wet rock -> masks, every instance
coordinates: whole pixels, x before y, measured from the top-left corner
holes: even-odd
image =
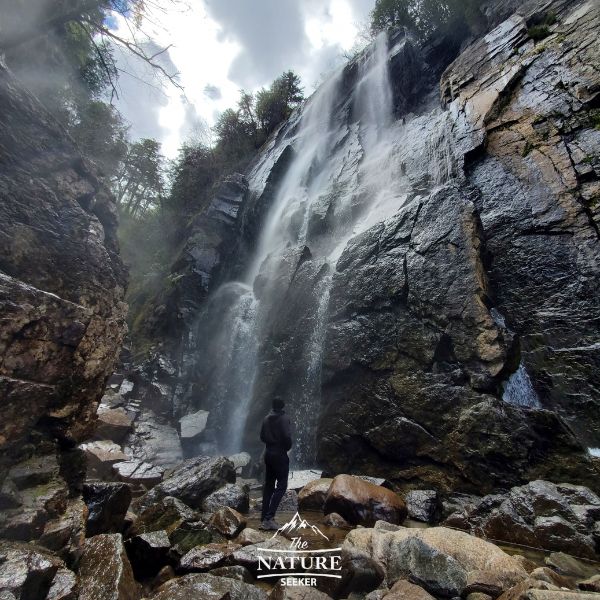
[[[56,573],[52,581],[50,588],[46,597],[46,600],[77,600],[78,596],[78,585],[76,573],[68,569],[59,569]]]
[[[225,485],[208,495],[201,504],[201,510],[207,512],[214,512],[220,508],[225,507],[229,507],[239,512],[247,513],[249,509],[249,494],[247,488],[241,486],[237,484],[225,484]]]
[[[600,574],[591,577],[583,581],[578,582],[577,586],[580,590],[600,593]]]
[[[46,523],[42,534],[39,539],[39,544],[53,551],[70,564],[75,564],[79,559],[83,551],[88,517],[88,508],[81,498],[68,501],[67,508],[62,514]]]
[[[228,456],[228,458],[233,464],[236,471],[236,474],[241,475],[249,470],[248,468],[251,462],[251,455],[246,452],[242,452],[232,455]]]
[[[209,524],[212,528],[216,529],[219,533],[228,538],[234,538],[246,525],[247,521],[242,515],[232,508],[224,507],[215,512],[210,519]]]
[[[432,596],[422,588],[405,580],[399,580],[393,585],[388,594],[383,597],[389,600],[434,600]]]
[[[200,456],[186,461],[173,470],[170,476],[147,493],[141,501],[141,506],[146,507],[166,496],[173,496],[184,502],[192,508],[200,508],[204,499],[214,491],[227,483],[235,483],[235,471],[232,463],[223,457],[204,457]]]
[[[314,480],[308,483],[302,488],[298,494],[298,504],[300,509],[305,510],[323,510],[325,500],[333,479],[325,478]]]
[[[393,523],[399,524],[403,522],[407,514],[406,506],[402,498],[390,490],[348,475],[341,475],[334,478],[326,498],[324,509],[326,513],[336,512],[352,524],[372,525],[378,520],[383,520]]]
[[[416,582],[434,596],[440,595],[446,597],[459,596],[466,591],[484,591],[480,589],[467,589],[469,581],[483,583],[494,582],[495,589],[506,590],[527,578],[527,574],[520,564],[494,545],[468,534],[444,528],[437,527],[428,529],[413,529],[401,528],[395,531],[360,528],[350,532],[343,543],[343,551],[350,556],[366,556],[374,560],[384,568],[386,584],[392,585],[401,578]]]
[[[88,465],[88,472],[89,476],[95,476],[101,479],[110,477],[112,466],[117,463],[128,460],[127,455],[122,451],[121,447],[112,441],[106,440],[100,440],[81,444],[80,448],[84,451]]]
[[[154,600],[197,600],[201,598],[205,600],[267,600],[268,596],[265,591],[257,587],[232,578],[220,577],[203,573],[201,574],[189,574],[170,581],[160,587],[152,598]]]
[[[134,578],[133,572],[123,545],[121,534],[102,534],[86,540],[83,554],[80,562],[78,571],[80,591],[79,600],[104,600],[108,598],[116,600],[139,600],[141,595],[139,587]]]
[[[171,543],[165,530],[160,530],[134,536],[126,541],[125,545],[126,551],[136,579],[140,580],[149,578],[155,576],[161,568],[167,565]]]
[[[219,567],[210,571],[210,574],[216,576],[230,578],[248,583],[252,583],[254,579],[249,571],[244,567],[237,565],[231,566]]]
[[[142,511],[138,516],[136,521],[128,533],[129,536],[134,536],[155,531],[165,530],[169,534],[183,523],[197,520],[198,516],[196,512],[176,498],[170,497],[164,497],[155,504],[150,506]]]
[[[254,544],[243,547],[235,551],[232,555],[230,561],[234,564],[243,566],[249,570],[255,577],[258,573],[259,563],[259,557],[264,557],[264,553],[260,549],[266,549],[289,550],[289,542],[278,537],[274,538],[270,537],[265,541],[258,544]]]
[[[242,546],[245,546],[255,544],[259,544],[265,541],[268,537],[272,537],[267,533],[263,532],[247,527],[246,526],[234,540]]]
[[[595,567],[588,564],[582,561],[578,560],[574,557],[559,551],[558,553],[551,553],[545,560],[545,562],[559,573],[563,575],[581,578],[585,578],[594,575],[596,571]]]
[[[202,521],[195,521],[191,522],[183,522],[170,532],[169,536],[172,546],[171,554],[175,557],[181,557],[194,548],[211,542],[224,541],[225,538],[217,534]]]
[[[354,594],[361,596],[370,592],[381,586],[385,577],[385,572],[381,565],[376,561],[365,555],[350,555],[343,553],[341,563],[341,579],[325,578],[318,580],[318,588],[334,598],[345,598]]]
[[[282,585],[280,581],[272,590],[269,596],[269,600],[329,600],[331,597],[323,592],[311,587],[290,587]]]
[[[513,488],[505,495],[493,495],[484,497],[474,506],[460,514],[449,516],[446,522],[455,526],[462,523],[462,527],[468,530],[481,532],[488,538],[552,550],[560,550],[573,553],[586,558],[596,558],[596,544],[591,532],[592,525],[600,516],[600,498],[586,487],[567,484],[556,484],[544,481],[534,481],[526,485]]]
[[[198,443],[206,427],[209,415],[208,411],[201,410],[197,412],[183,416],[179,421],[179,429],[182,448],[185,456],[191,457],[197,454],[198,447]]]
[[[157,484],[162,480],[164,473],[163,469],[155,465],[149,463],[136,460],[126,460],[128,461],[118,462],[113,465],[112,470],[116,477],[123,482],[138,486],[142,486],[145,488],[149,488]]]
[[[117,443],[122,443],[132,428],[132,419],[123,408],[98,408],[98,419],[95,434],[100,440],[111,440]]]
[[[218,544],[214,543],[196,547],[192,549],[181,558],[179,562],[178,569],[183,572],[199,572],[212,570],[224,564],[227,559],[237,550],[242,547],[238,544]]]
[[[308,469],[306,470],[300,470],[290,471],[288,479],[288,489],[299,491],[310,482],[320,479],[323,471]]]
[[[554,570],[547,567],[538,567],[530,572],[530,578],[549,583],[557,586],[560,588],[568,589],[573,587],[572,581],[567,578],[555,572]]]
[[[167,582],[177,577],[175,571],[171,565],[167,565],[161,569],[151,582],[151,588],[155,589],[161,586]]]
[[[298,495],[296,491],[292,489],[287,489],[283,496],[278,509],[279,512],[297,512],[299,504],[298,503]],[[255,508],[258,512],[262,510],[262,499],[255,503]]]
[[[433,523],[439,520],[442,508],[438,493],[434,490],[418,490],[409,492],[405,496],[405,500],[409,518],[427,523]]]
[[[86,528],[87,536],[90,537],[102,533],[118,533],[123,532],[125,517],[132,499],[131,489],[126,483],[94,482],[85,484],[83,491],[83,498],[89,511]]]
[[[64,569],[64,563],[45,549],[28,544],[0,540],[0,591],[11,592],[17,600],[45,600],[55,577],[59,570]]]
[[[58,478],[60,470],[57,455],[53,453],[29,459],[20,463],[9,470],[8,474],[8,478],[21,490],[47,484]]]
[[[330,513],[323,518],[323,523],[328,526],[337,528],[346,529],[346,528],[350,529],[352,526],[340,515],[336,513]]]

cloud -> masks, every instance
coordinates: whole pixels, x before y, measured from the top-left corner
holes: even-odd
[[[211,84],[207,84],[204,88],[204,95],[208,98],[212,100],[220,100],[222,97],[222,93],[219,87]]]

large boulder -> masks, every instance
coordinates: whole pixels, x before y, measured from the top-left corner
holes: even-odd
[[[214,512],[219,509],[224,507],[228,507],[243,513],[247,513],[249,509],[249,494],[247,488],[236,484],[228,483],[208,495],[203,501],[201,505],[201,510],[205,512]]]
[[[152,600],[197,600],[201,598],[205,600],[267,600],[267,593],[260,588],[229,577],[221,577],[203,573],[201,574],[191,574],[169,581],[161,586],[152,597]]]
[[[184,462],[172,471],[169,477],[153,488],[142,498],[140,506],[147,507],[166,496],[171,496],[177,498],[192,508],[201,509],[202,501],[210,494],[227,483],[235,483],[236,476],[233,464],[227,459],[223,457],[208,457],[200,456]]]
[[[15,542],[0,541],[0,593],[11,593],[16,600],[45,600],[57,573],[64,568],[64,563],[45,549],[37,547],[33,545]]]
[[[124,527],[125,517],[132,499],[131,487],[124,483],[92,482],[85,485],[83,491],[83,497],[89,511],[86,530],[88,537],[103,533],[121,533]]]
[[[198,520],[198,514],[192,509],[176,498],[166,496],[155,503],[141,511],[135,522],[129,530],[128,535],[133,536],[155,531],[166,530],[169,534],[185,522],[192,522]]]
[[[79,600],[105,600],[109,597],[113,600],[139,600],[141,595],[138,583],[134,580],[134,575],[123,544],[121,534],[102,534],[86,540],[84,552],[81,559],[78,570],[80,590]]]
[[[301,510],[313,510],[322,511],[324,506],[327,494],[333,480],[329,478],[323,478],[314,480],[308,483],[302,488],[298,494],[298,505]]]
[[[451,597],[473,592],[492,593],[496,596],[527,578],[528,574],[519,562],[492,544],[463,532],[440,527],[421,529],[395,528],[391,531],[386,527],[372,529],[360,528],[350,532],[343,543],[343,552],[346,556],[355,557],[365,556],[374,560],[384,569],[386,584],[391,587],[400,579],[407,579],[418,584],[434,596]]]
[[[178,569],[183,572],[199,572],[212,570],[223,565],[232,554],[241,547],[239,544],[224,543],[213,543],[195,547],[181,557],[178,565]]]
[[[476,531],[492,539],[550,550],[562,551],[586,558],[597,559],[597,542],[593,533],[593,525],[600,520],[600,497],[586,487],[567,484],[557,484],[539,480],[526,485],[513,488],[506,494],[491,495],[482,498],[479,502],[449,516],[444,523],[470,531]]]
[[[407,506],[408,516],[412,519],[428,523],[438,522],[441,515],[442,509],[441,500],[436,490],[415,490],[408,492],[405,496],[405,501]]]
[[[169,563],[169,552],[171,545],[167,532],[163,530],[159,530],[134,536],[126,541],[125,545],[128,557],[132,567],[136,579],[142,580],[157,575],[161,568],[165,566]]]
[[[67,444],[80,442],[93,432],[96,408],[117,356],[126,329],[124,296],[126,271],[118,253],[116,204],[93,165],[84,159],[73,141],[55,119],[22,86],[4,66],[0,65],[0,212],[0,344],[2,359],[0,363],[0,395],[2,399],[3,417],[0,427],[0,480],[23,440],[29,437],[34,444],[57,437]]]
[[[324,509],[325,513],[335,512],[339,514],[351,524],[372,525],[378,520],[382,520],[397,524],[402,523],[407,515],[406,505],[402,498],[392,491],[359,478],[348,475],[339,475],[333,479],[325,500]]]
[[[228,507],[224,507],[216,511],[211,517],[208,524],[226,538],[233,538],[244,529],[247,523],[246,519],[234,509]]]
[[[111,408],[101,405],[98,410],[98,419],[95,431],[95,436],[102,440],[111,440],[118,443],[122,443],[127,435],[132,430],[132,419],[124,409],[120,407],[115,408]]]

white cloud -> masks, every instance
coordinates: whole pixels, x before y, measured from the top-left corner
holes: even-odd
[[[342,52],[351,48],[358,32],[357,24],[364,19],[373,0],[190,0],[190,9],[173,8],[149,16],[143,28],[155,44],[164,47],[171,45],[167,58],[175,65],[190,108],[179,90],[167,84],[159,93],[133,77],[121,74],[123,97],[118,106],[132,125],[133,138],[151,135],[161,140],[164,154],[173,157],[195,123],[204,121],[211,127],[220,111],[236,105],[240,87],[252,92],[268,84],[283,71],[291,68],[301,75],[306,94],[311,93],[316,83],[342,60]],[[130,66],[136,77],[146,78],[148,74],[144,66]],[[121,19],[118,32],[125,37],[131,35]]]

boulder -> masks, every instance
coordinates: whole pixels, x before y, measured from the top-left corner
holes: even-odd
[[[237,550],[231,556],[230,561],[232,564],[244,566],[255,576],[258,574],[259,562],[259,556],[264,558],[265,553],[260,550],[263,549],[289,550],[289,541],[283,540],[279,537],[269,537],[266,541],[255,544],[248,545]]]
[[[346,553],[342,553],[341,568],[340,574],[342,578],[328,578],[318,579],[317,585],[319,589],[334,598],[344,598],[355,595],[362,596],[378,588],[383,584],[385,576],[385,572],[381,565],[373,559],[365,555],[350,555]]]
[[[311,587],[297,586],[295,587],[285,586],[278,582],[270,593],[269,598],[271,600],[330,600],[331,597],[323,592]]]
[[[246,527],[239,534],[235,539],[236,543],[238,543],[242,546],[245,546],[255,544],[259,544],[265,541],[268,537],[272,536],[266,532],[256,530],[252,528]]]
[[[197,546],[207,544],[214,541],[225,541],[225,538],[211,529],[202,521],[193,521],[191,522],[183,522],[170,532],[169,537],[172,546],[171,553],[172,557],[181,557]]]
[[[234,483],[228,483],[208,495],[203,501],[201,505],[201,510],[205,512],[214,512],[223,507],[229,507],[239,512],[247,513],[249,509],[249,494],[247,488]]]
[[[78,583],[76,574],[72,571],[63,567],[57,571],[52,581],[50,588],[46,597],[46,600],[78,600]]]
[[[193,508],[200,508],[204,499],[210,494],[227,483],[235,483],[235,471],[232,463],[224,457],[206,457],[200,456],[186,461],[173,470],[169,477],[149,491],[141,500],[141,507],[147,507],[166,496],[175,497]]]
[[[592,534],[592,526],[600,517],[600,498],[586,487],[567,484],[557,484],[539,480],[513,488],[506,494],[486,496],[473,506],[448,517],[446,523],[480,533],[491,539],[541,548],[569,552],[581,557],[594,559],[598,557],[595,540]]]
[[[577,586],[580,590],[600,593],[600,574],[591,577],[585,580],[578,582]]]
[[[328,526],[336,528],[349,529],[352,527],[342,516],[337,513],[330,513],[323,518],[323,523]]]
[[[225,544],[214,543],[201,546],[197,546],[181,557],[178,566],[178,570],[182,572],[199,572],[208,571],[223,565],[228,558],[237,550],[242,547],[238,544]]]
[[[80,592],[79,600],[105,600],[109,597],[113,600],[139,600],[141,595],[123,544],[121,534],[102,534],[86,540],[83,554],[78,569]]]
[[[395,531],[359,528],[350,532],[343,543],[343,552],[350,556],[366,556],[373,559],[384,568],[386,583],[391,586],[401,579],[406,579],[417,583],[433,596],[459,596],[467,592],[481,591],[487,593],[483,588],[493,582],[494,593],[506,590],[527,578],[527,573],[519,563],[495,545],[465,533],[440,527],[428,529],[414,529],[400,528]]]
[[[201,410],[184,416],[179,419],[179,430],[182,449],[185,455],[190,457],[196,455],[199,449],[198,444],[204,431],[205,431],[209,415],[208,411]]]
[[[88,508],[82,499],[77,498],[68,501],[66,510],[60,515],[46,523],[39,539],[39,544],[55,552],[69,564],[73,564],[78,561],[82,553],[86,534],[86,527],[88,516]]]
[[[81,444],[80,448],[84,451],[88,465],[88,475],[97,477],[101,479],[110,477],[113,464],[128,460],[128,458],[119,445],[109,440],[98,440]]]
[[[440,498],[436,490],[417,490],[408,492],[405,496],[405,500],[409,518],[427,523],[433,523],[439,521],[442,509]]]
[[[134,536],[155,531],[165,530],[169,534],[179,527],[182,523],[187,522],[195,521],[199,518],[196,512],[176,498],[170,497],[165,497],[142,511],[129,531],[127,532],[128,536]]]
[[[244,567],[237,565],[229,566],[219,567],[210,571],[211,575],[235,579],[241,581],[248,583],[252,583],[254,579],[249,571]]]
[[[383,597],[388,600],[436,600],[429,593],[422,588],[405,580],[399,580],[393,585],[388,594]]]
[[[141,580],[156,576],[160,569],[167,565],[169,557],[169,552],[171,545],[169,538],[165,530],[152,531],[154,532],[144,533],[133,537],[127,540],[125,544],[126,551],[136,579]]]
[[[406,506],[402,498],[390,490],[349,475],[339,475],[333,480],[326,497],[324,508],[325,513],[337,512],[351,524],[373,525],[377,520],[382,520],[397,524],[402,523],[407,515]]]
[[[45,600],[57,573],[65,567],[63,561],[52,555],[48,550],[29,544],[0,540],[0,590],[12,594],[18,600]]]
[[[300,490],[309,483],[317,479],[321,478],[322,471],[310,469],[305,470],[294,470],[290,471],[288,479],[288,488],[296,491]]]
[[[126,483],[143,487],[144,488],[149,488],[159,483],[162,479],[165,471],[160,467],[149,463],[137,460],[127,460],[125,461],[116,463],[112,466],[112,470],[116,478]]]
[[[228,456],[228,458],[233,464],[237,474],[240,475],[245,472],[247,472],[251,462],[251,455],[246,452],[240,452],[233,455]]]
[[[111,440],[118,443],[122,443],[127,435],[132,430],[132,419],[123,408],[116,408],[100,407],[97,412],[98,418],[95,433],[96,437],[102,440]]]
[[[132,499],[131,487],[124,483],[92,482],[84,485],[83,498],[89,511],[86,528],[86,533],[88,537],[103,533],[119,533],[123,532],[125,517]]]
[[[574,557],[558,551],[558,553],[552,553],[544,559],[546,563],[560,574],[571,577],[584,578],[593,576],[598,571],[594,566],[582,561],[578,560]]]
[[[314,480],[308,483],[302,488],[298,494],[298,505],[301,510],[313,510],[322,511],[324,506],[326,497],[333,480],[328,478],[324,478]]]
[[[221,534],[227,538],[233,538],[246,526],[247,522],[243,516],[235,510],[227,506],[216,511],[209,520],[209,525]]]
[[[262,589],[230,577],[221,577],[205,573],[193,573],[169,581],[161,586],[152,597],[152,600],[205,600],[268,600],[267,593]]]

